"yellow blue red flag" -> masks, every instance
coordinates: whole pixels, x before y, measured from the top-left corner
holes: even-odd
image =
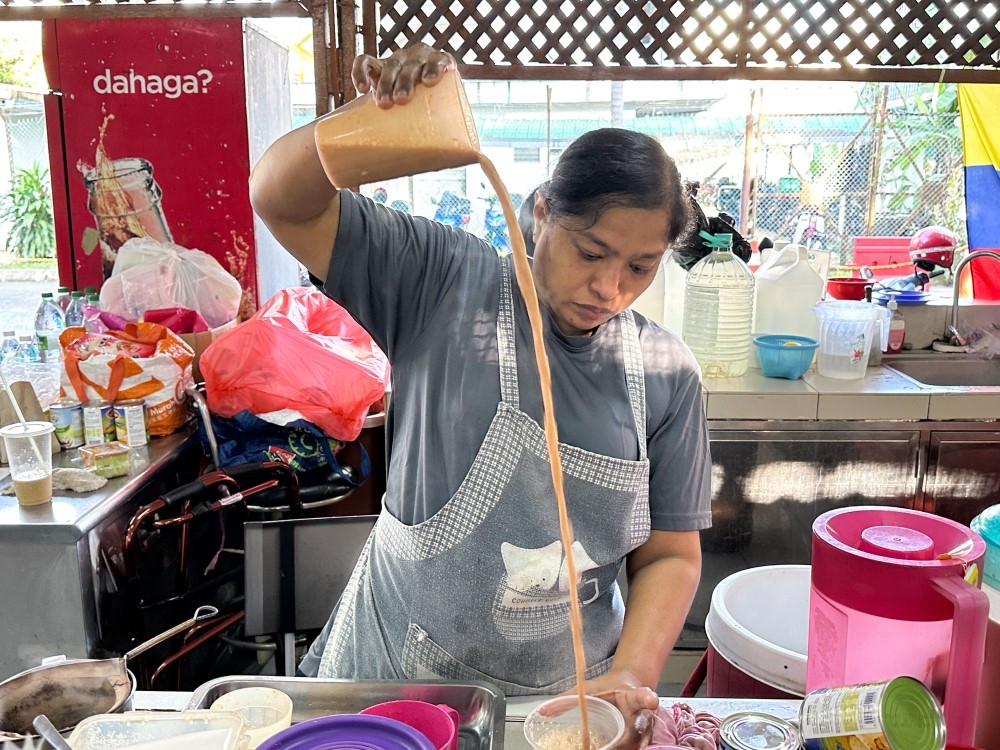
[[[970,251],[988,249],[1000,252],[1000,116],[1000,84],[959,84],[958,91],[964,159],[967,228]],[[984,258],[971,262],[973,293],[974,297],[984,299],[1000,299],[1000,263],[992,259]]]

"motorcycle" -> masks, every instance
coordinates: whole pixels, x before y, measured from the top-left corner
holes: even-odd
[[[433,220],[448,226],[464,229],[471,219],[471,203],[469,199],[460,197],[450,191],[445,191],[438,201]]]
[[[487,198],[484,225],[484,239],[502,256],[512,253],[511,244],[507,229],[507,223],[498,201],[495,197]]]

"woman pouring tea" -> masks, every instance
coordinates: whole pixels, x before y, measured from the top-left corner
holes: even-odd
[[[709,440],[697,363],[680,339],[628,308],[650,284],[665,253],[688,234],[690,205],[675,165],[655,139],[624,129],[604,129],[585,133],[564,150],[550,179],[535,191],[532,234],[534,290],[540,303],[552,382],[543,382],[533,355],[533,332],[511,262],[479,237],[386,207],[329,183],[310,123],[272,143],[252,172],[250,193],[255,210],[281,244],[307,268],[326,294],[350,311],[387,354],[392,365],[393,395],[387,421],[387,482],[382,511],[341,599],[300,667],[304,674],[339,678],[488,680],[511,696],[561,693],[575,686],[570,630],[571,587],[579,600],[586,668],[584,690],[613,701],[628,718],[640,719],[659,704],[654,689],[688,613],[701,573],[699,530],[711,525]],[[351,71],[359,92],[372,92],[380,108],[406,107],[417,86],[433,86],[456,64],[448,54],[417,44],[383,59],[358,56]],[[574,535],[569,553],[563,546],[544,431],[541,386],[550,386],[558,435],[565,504]],[[627,604],[615,580],[623,562],[628,577]]]

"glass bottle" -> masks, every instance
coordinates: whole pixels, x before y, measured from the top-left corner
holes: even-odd
[[[701,232],[705,245],[711,248],[711,252],[690,269],[685,285],[682,337],[700,364],[703,377],[737,377],[744,374],[748,368],[752,331],[755,282],[752,273],[744,262],[732,252],[732,234],[712,234]]]
[[[104,279],[110,277],[118,250],[127,240],[138,237],[148,237],[161,242],[172,242],[172,237],[161,207],[162,190],[153,178],[153,167],[146,159],[132,157],[102,162],[84,174],[84,183],[89,193],[88,206],[96,221],[100,244]]]

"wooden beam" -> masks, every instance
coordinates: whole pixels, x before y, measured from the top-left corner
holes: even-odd
[[[327,113],[331,108],[330,72],[329,68],[330,58],[330,30],[329,26],[331,5],[327,0],[315,0],[311,8],[314,74],[314,89],[316,112],[317,116]]]
[[[309,17],[309,10],[298,2],[215,2],[209,3],[189,2],[147,4],[129,3],[69,3],[60,5],[16,4],[0,4],[0,21],[32,21],[69,18],[77,19],[102,20],[117,18],[208,18],[231,17],[261,18],[276,17]]]
[[[741,68],[734,66],[637,66],[633,67],[611,66],[515,66],[458,64],[462,78],[494,80],[726,80],[735,79],[759,81],[819,81],[983,83],[1000,83],[1000,69],[888,67],[884,68],[757,67]]]

